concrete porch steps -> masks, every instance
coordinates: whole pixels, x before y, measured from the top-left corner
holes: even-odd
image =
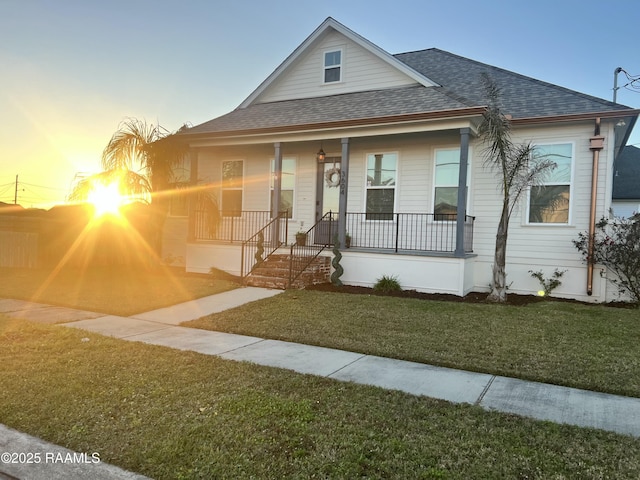
[[[275,254],[270,257],[245,278],[244,285],[250,286],[285,290],[288,286],[290,266],[290,256],[287,254]],[[312,262],[298,278],[294,282],[291,288],[302,288],[312,285],[322,283],[328,283],[330,280],[330,258],[325,256],[318,256]]]

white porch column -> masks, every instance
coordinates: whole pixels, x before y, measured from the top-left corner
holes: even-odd
[[[342,148],[341,161],[340,184],[339,205],[338,228],[338,240],[340,244],[340,248],[344,248],[346,241],[346,223],[348,183],[349,161],[349,138],[342,138],[341,141]]]
[[[188,223],[187,242],[193,242],[196,240],[196,215],[198,194],[196,189],[198,182],[198,150],[193,148],[189,149],[190,171],[190,185],[192,190],[188,197]]]
[[[456,248],[454,254],[457,257],[465,257],[464,243],[465,235],[465,228],[467,197],[467,180],[470,128],[462,128],[460,131],[460,157],[458,185],[457,208],[456,231]]]
[[[271,218],[275,218],[280,212],[279,211],[281,196],[282,172],[282,156],[281,143],[277,141],[274,145],[274,188],[273,203],[271,209]]]
[[[279,215],[279,211],[281,200],[282,169],[282,151],[280,142],[276,142],[274,145],[274,183],[273,198],[271,208],[271,219],[275,218]],[[279,220],[273,225],[272,236],[275,245],[280,244],[280,235]]]

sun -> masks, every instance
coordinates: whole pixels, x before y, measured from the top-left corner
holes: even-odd
[[[120,208],[125,202],[125,200],[119,191],[119,184],[115,182],[107,184],[96,182],[92,187],[87,199],[89,203],[93,205],[94,209],[94,216],[99,217],[106,215],[111,215],[118,216],[120,213]]]

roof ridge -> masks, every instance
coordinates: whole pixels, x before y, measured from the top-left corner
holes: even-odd
[[[400,60],[400,56],[405,55],[429,51],[433,51],[445,55],[459,59],[480,66],[522,79],[534,82],[540,85],[552,88],[584,98],[610,107],[615,106],[623,107],[626,109],[632,109],[632,107],[617,103],[612,102],[602,98],[587,94],[559,85],[522,74],[500,67],[476,60],[443,50],[436,48],[430,48],[395,54],[392,55]]]

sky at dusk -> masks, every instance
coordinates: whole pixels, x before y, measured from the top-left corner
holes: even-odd
[[[444,1],[277,0],[265,1],[229,0],[191,1],[137,0],[0,0],[0,201],[13,203],[15,178],[19,174],[18,202],[27,207],[63,202],[76,172],[99,172],[101,152],[122,120],[133,116],[175,131],[185,123],[196,125],[226,113],[240,104],[329,15],[391,54],[434,47],[595,96],[611,100],[615,67],[621,67],[634,76],[640,74],[640,55],[637,33],[640,22],[640,4],[589,0],[485,1],[470,0]],[[618,102],[640,109],[640,93],[622,89],[618,93]],[[640,127],[636,127],[629,143],[640,145]],[[619,77],[620,86],[626,83],[623,75]]]

